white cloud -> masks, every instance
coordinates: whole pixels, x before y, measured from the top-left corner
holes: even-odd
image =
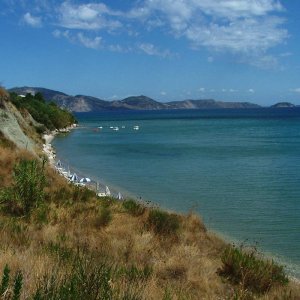
[[[238,92],[238,90],[230,88],[228,91],[231,93]]]
[[[40,17],[33,16],[30,12],[28,12],[23,16],[23,21],[24,19],[25,23],[33,27],[41,27],[42,25],[42,21]]]
[[[289,90],[296,93],[300,93],[300,88],[295,88],[293,89]]]
[[[92,30],[98,30],[102,29],[115,30],[123,25],[117,20],[109,18],[109,16],[114,15],[118,15],[119,13],[110,10],[105,4],[101,3],[95,4],[91,4],[73,5],[69,2],[64,2],[59,9],[59,16],[60,26],[71,29]]]
[[[69,30],[59,31],[61,30],[54,30],[52,33],[55,38],[64,38],[73,43],[78,43],[82,45],[87,48],[93,49],[97,49],[101,48],[102,44],[101,46],[102,39],[100,36],[92,37],[93,38],[86,36],[84,33],[80,32],[76,34],[71,33]]]
[[[251,93],[255,93],[255,90],[251,88],[247,90],[249,91],[247,92]]]
[[[197,90],[200,92],[205,92],[205,88],[203,87],[202,87]]]
[[[227,92],[227,90],[223,88],[221,91],[223,92]]]
[[[279,1],[275,0],[166,0],[145,0],[139,10],[135,7],[134,12],[140,11],[140,14],[135,13],[135,16],[141,18],[145,23],[145,19],[152,20],[153,16],[165,22],[173,34],[177,37],[185,37],[191,42],[193,47],[205,47],[212,50],[220,52],[228,51],[237,54],[247,55],[255,53],[256,57],[264,54],[267,50],[284,42],[288,37],[288,31],[282,27],[285,20],[277,15],[285,11]]]
[[[278,65],[278,61],[276,57],[271,55],[262,55],[258,56],[250,56],[242,58],[243,61],[241,62],[245,62],[256,67],[263,69],[273,69],[277,67]]]
[[[101,45],[101,42],[102,38],[98,36],[94,37],[95,38],[90,38],[86,36],[82,33],[81,32],[77,34],[78,41],[84,46],[87,48],[95,49],[99,49]]]
[[[143,52],[151,56],[159,56],[164,58],[169,57],[173,54],[168,50],[161,50],[157,47],[154,45],[150,43],[141,43],[138,45],[138,49],[139,49]]]
[[[168,94],[164,91],[162,91],[161,90],[160,95],[165,96]]]
[[[284,43],[289,36],[288,32],[284,27],[286,22],[282,15],[285,11],[280,0],[148,0],[128,1],[128,9],[120,11],[109,6],[109,2],[84,0],[78,1],[66,0],[55,10],[58,14],[52,17],[52,23],[71,31],[73,37],[79,32],[90,31],[89,38],[77,36],[77,40],[87,45],[98,46],[100,42],[98,34],[101,30],[108,34],[119,33],[118,37],[125,33],[129,41],[127,46],[118,41],[118,47],[114,46],[108,47],[112,51],[122,52],[138,44],[137,48],[147,54],[162,57],[173,56],[170,50],[161,50],[161,45],[155,46],[142,40],[144,31],[156,31],[180,39],[186,39],[194,50],[205,48],[211,52],[207,58],[207,62],[212,63],[216,53],[231,53],[236,61],[262,68],[272,68],[278,65],[278,59],[289,56],[288,52],[273,56],[268,53],[269,49]],[[51,19],[49,7],[55,4],[55,0],[34,0],[32,5],[27,4],[27,7],[37,6],[36,10],[27,10],[37,13],[43,9],[45,13],[44,21]],[[27,12],[23,17],[26,24],[37,27],[42,25],[42,19]]]

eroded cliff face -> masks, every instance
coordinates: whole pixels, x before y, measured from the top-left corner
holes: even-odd
[[[14,106],[14,105],[2,98],[0,109],[0,130],[5,137],[14,143],[17,147],[22,149],[26,149],[35,154],[35,143],[33,139],[34,137],[34,132],[30,124],[31,122],[33,126],[34,121],[29,114],[28,116],[28,120],[23,117],[20,113]],[[31,135],[33,138],[28,137]]]

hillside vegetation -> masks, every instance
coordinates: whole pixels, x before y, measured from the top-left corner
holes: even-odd
[[[20,149],[10,142],[8,138],[0,134],[0,299],[165,299],[299,299],[300,290],[298,285],[289,281],[282,268],[273,262],[264,260],[251,250],[229,245],[208,231],[198,216],[192,213],[185,215],[175,214],[151,207],[130,199],[119,201],[109,197],[99,198],[90,190],[72,185],[54,171],[43,158]]]
[[[43,125],[37,129],[41,132],[47,129],[52,130],[66,127],[76,122],[75,118],[71,113],[66,110],[60,108],[52,101],[47,103],[41,93],[37,93],[34,95],[27,93],[25,97],[20,97],[15,93],[11,93],[10,98],[11,102],[21,111],[27,110],[34,119],[36,121]]]

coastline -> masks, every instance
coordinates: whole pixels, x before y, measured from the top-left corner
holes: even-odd
[[[56,152],[51,143],[57,134],[61,133],[70,132],[70,130],[74,129],[78,126],[74,125],[76,126],[68,128],[68,131],[54,131],[49,134],[46,134],[42,137],[45,139],[46,145],[45,150],[44,148],[44,153],[48,156],[50,164],[55,168],[55,164]],[[227,244],[242,244],[242,241],[237,240],[239,239],[232,238],[226,234],[225,234],[214,229],[208,228],[208,232],[212,233],[214,235],[219,238]],[[292,266],[292,265],[284,262],[284,259],[281,259],[279,256],[268,251],[261,251],[260,249],[260,255],[261,253],[264,258],[265,259],[270,260],[274,260],[283,265],[286,267],[288,265]],[[289,274],[288,277],[289,275],[290,280],[298,284],[300,284],[300,276],[299,278],[294,275]],[[172,211],[176,213],[180,214],[180,212],[165,208],[163,208],[163,210],[168,211]],[[291,268],[285,268],[287,271],[293,269]],[[141,201],[146,204],[147,201]],[[135,195],[135,199],[139,200]],[[91,189],[88,185],[86,187]],[[160,205],[158,204],[153,203],[158,206]],[[199,214],[198,215],[201,217]]]
[[[56,152],[51,143],[57,134],[61,133],[65,133],[69,132],[74,129],[77,128],[77,124],[74,123],[74,124],[63,129],[57,130],[57,129],[52,131],[49,133],[44,133],[42,137],[45,142],[42,146],[43,146],[42,150],[44,154],[45,154],[49,161],[50,166],[54,167],[55,165]]]

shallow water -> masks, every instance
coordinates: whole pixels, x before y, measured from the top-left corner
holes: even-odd
[[[182,212],[193,210],[199,213],[208,227],[238,241],[248,240],[250,244],[258,243],[260,248],[281,260],[288,268],[291,273],[300,278],[300,109],[256,109],[252,110],[165,111],[143,112],[110,112],[95,114],[79,114],[78,118],[82,128],[72,131],[69,135],[56,138],[53,143],[60,157],[70,165],[78,169],[84,174],[110,184],[123,193],[128,194],[158,203],[164,208]],[[109,126],[118,126],[120,131],[113,131]],[[99,126],[104,127],[99,132],[92,130]],[[133,130],[134,125],[140,125],[140,130]]]

